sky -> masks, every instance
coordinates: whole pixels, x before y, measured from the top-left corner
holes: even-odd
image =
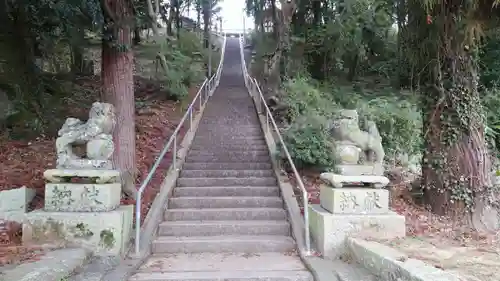
[[[220,0],[219,4],[222,9],[221,10],[220,15],[223,19],[223,29],[230,32],[233,31],[237,32],[241,32],[244,28],[243,17],[245,18],[245,28],[254,28],[254,22],[252,17],[246,17],[246,14],[244,13],[244,9],[246,5],[244,0]],[[183,12],[183,15],[189,17],[194,20],[196,20],[196,12],[193,7],[188,11]]]
[[[220,6],[222,7],[221,16],[223,19],[223,30],[230,30],[234,29],[241,30],[244,28],[243,20],[245,4],[245,0],[221,0]],[[252,18],[245,17],[245,22],[246,28],[253,28],[254,23]]]

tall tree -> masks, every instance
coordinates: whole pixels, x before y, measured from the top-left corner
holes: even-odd
[[[414,64],[420,74],[418,78],[424,124],[423,131],[426,148],[423,159],[423,181],[426,199],[435,213],[443,215],[460,215],[468,214],[474,204],[491,190],[491,163],[485,135],[485,125],[484,114],[478,89],[478,78],[477,47],[482,31],[480,22],[487,24],[486,19],[497,19],[498,12],[493,1],[472,1],[468,2],[458,1],[432,1],[425,5],[420,1],[408,1],[409,19],[409,27],[412,35],[410,45],[415,47],[412,51]]]
[[[136,162],[135,121],[135,111],[133,65],[134,60],[132,51],[131,28],[133,27],[134,19],[133,7],[131,0],[101,0],[101,7],[103,12],[104,20],[102,47],[102,78],[103,88],[102,90],[103,100],[114,105],[116,111],[117,123],[113,136],[116,146],[115,152],[113,156],[114,167],[121,172],[121,179],[124,192],[131,197],[136,198],[135,180],[137,175]]]

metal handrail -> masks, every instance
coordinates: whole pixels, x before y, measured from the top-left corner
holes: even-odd
[[[147,176],[142,183],[137,193],[136,205],[135,238],[135,251],[136,255],[139,255],[140,249],[140,241],[141,229],[140,225],[141,221],[141,215],[142,195],[148,184],[168,151],[172,150],[172,164],[167,173],[176,169],[177,147],[177,136],[185,121],[189,118],[189,131],[192,131],[193,119],[193,112],[195,109],[195,105],[199,100],[199,110],[203,107],[211,96],[219,84],[224,60],[226,44],[226,37],[223,33],[223,44],[221,50],[221,55],[218,67],[216,72],[210,79],[206,78],[202,84],[196,95],[166,144],[162,150]]]
[[[311,255],[311,251],[309,227],[308,197],[308,193],[298,172],[281,135],[279,129],[271,112],[266,102],[256,79],[251,77],[247,69],[244,54],[244,36],[240,36],[240,54],[242,62],[242,70],[246,86],[251,96],[254,93],[258,93],[259,102],[260,102],[259,106],[256,105],[260,115],[260,107],[263,103],[266,114],[266,129],[269,134],[272,126],[275,131],[286,157],[291,167],[296,180],[302,194],[304,212],[305,242],[306,251],[304,254],[307,256]]]

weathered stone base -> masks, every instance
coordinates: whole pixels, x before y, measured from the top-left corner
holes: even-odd
[[[122,206],[113,211],[107,212],[57,212],[35,211],[27,214],[23,226],[23,234],[22,239],[24,243],[32,244],[63,243],[69,246],[77,246],[92,250],[95,254],[100,256],[123,255],[127,248],[132,229],[133,215],[133,205]]]
[[[346,237],[361,236],[365,238],[373,238],[388,239],[401,237],[405,237],[405,217],[392,212],[385,214],[333,214],[322,208],[319,204],[309,205],[310,232],[318,250],[326,257],[333,258],[337,258],[346,251]]]
[[[320,177],[323,181],[335,188],[339,188],[351,186],[367,186],[375,188],[383,188],[389,183],[389,179],[385,176],[365,175],[350,176],[342,175],[331,173],[321,173]]]
[[[90,170],[68,169],[49,169],[44,172],[44,178],[53,183],[57,183],[68,182],[72,178],[76,177],[92,179],[95,183],[101,184],[108,183],[113,183],[117,182],[120,175],[120,172],[116,170],[98,170],[94,169]]]
[[[338,164],[340,165],[336,165],[336,167],[341,175],[348,176],[367,176],[365,175],[372,176],[383,176],[384,172],[384,167],[380,164],[367,165],[349,164]]]

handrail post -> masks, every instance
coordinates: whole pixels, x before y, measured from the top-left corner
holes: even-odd
[[[140,192],[137,193],[136,206],[136,220],[135,225],[136,229],[135,230],[136,234],[135,245],[135,252],[136,256],[139,256],[140,250],[140,241],[139,236],[140,238],[140,233],[141,209],[142,197],[142,193]]]
[[[177,137],[176,132],[173,139],[172,157],[172,165],[174,170],[176,170],[176,162],[177,146]]]
[[[191,132],[194,130],[192,129],[193,123],[193,108],[192,106],[188,109],[189,111],[190,126],[189,131]]]

